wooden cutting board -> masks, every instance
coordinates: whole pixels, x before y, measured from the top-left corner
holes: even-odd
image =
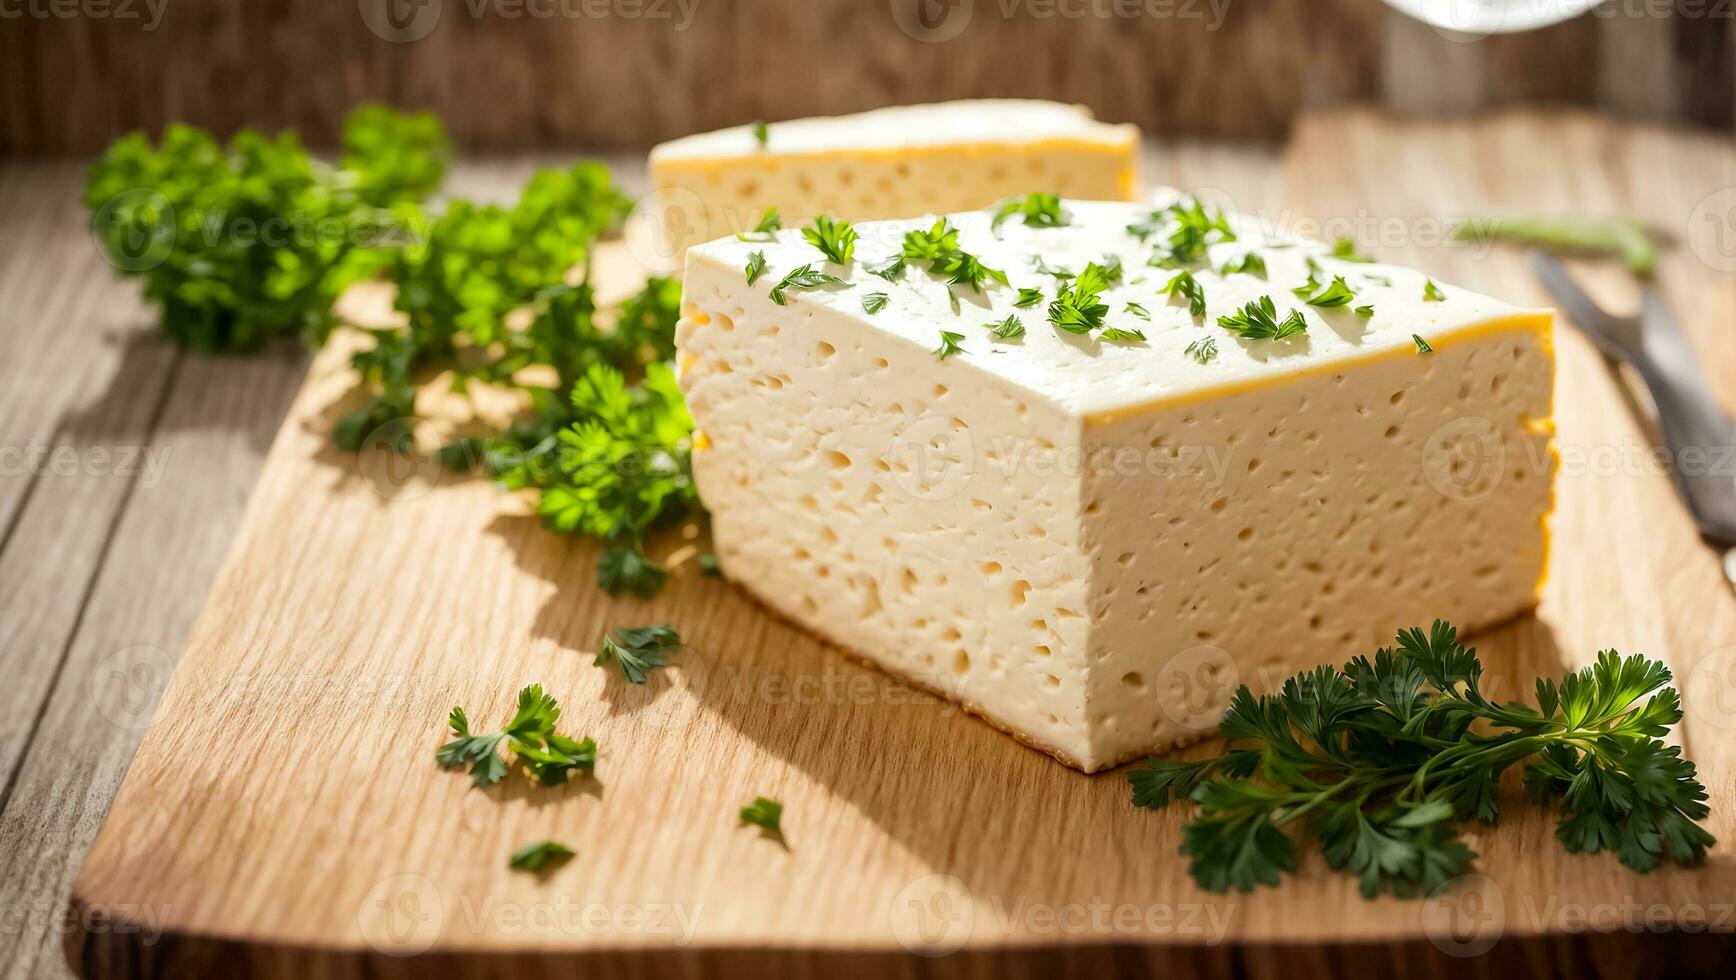
[[[485,481],[333,450],[329,426],[352,384],[335,349],[320,356],[278,437],[236,543],[76,887],[68,956],[86,976],[417,976],[921,973],[1049,976],[1064,971],[1330,974],[1352,969],[1634,975],[1729,962],[1736,898],[1736,604],[1656,463],[1643,406],[1585,342],[1564,325],[1558,332],[1561,473],[1553,571],[1538,615],[1476,639],[1493,676],[1514,690],[1613,648],[1667,659],[1682,680],[1688,715],[1677,735],[1706,778],[1719,845],[1705,868],[1631,875],[1610,856],[1568,856],[1554,840],[1551,817],[1509,791],[1500,828],[1472,830],[1480,874],[1430,901],[1366,900],[1315,856],[1280,888],[1224,897],[1197,890],[1176,853],[1183,813],[1134,810],[1121,772],[1086,777],[827,647],[696,568],[690,542],[668,542],[680,565],[654,602],[609,598],[594,586],[594,549],[542,531]],[[1300,230],[1355,237],[1364,250],[1521,303],[1544,304],[1519,254],[1440,245],[1444,220],[1491,208],[1631,213],[1685,239],[1667,254],[1659,277],[1726,397],[1736,404],[1736,280],[1713,266],[1736,260],[1690,221],[1729,222],[1736,153],[1727,141],[1556,115],[1514,115],[1474,124],[1406,123],[1354,113],[1305,122],[1284,152],[1159,147],[1146,179],[1221,192],[1243,210]],[[473,719],[503,719],[519,686],[539,681],[564,703],[563,727],[601,743],[596,777],[548,791],[510,780],[485,791],[433,764],[448,708],[462,702]],[[590,663],[605,628],[674,622],[692,648],[642,688]],[[510,851],[546,837],[574,845],[578,858],[544,878],[507,870]],[[762,794],[785,802],[786,849],[737,824],[737,808]],[[1619,299],[1622,275],[1586,265]],[[615,288],[631,286],[631,262],[608,273]]]

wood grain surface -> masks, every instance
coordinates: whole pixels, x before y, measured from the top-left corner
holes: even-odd
[[[341,116],[361,100],[379,100],[439,112],[466,150],[586,145],[642,149],[657,141],[722,126],[941,99],[1020,96],[1085,102],[1107,120],[1133,122],[1156,134],[1272,138],[1303,112],[1360,102],[1425,113],[1461,113],[1539,101],[1594,107],[1648,121],[1679,121],[1727,130],[1736,125],[1736,16],[1719,0],[1617,0],[1584,17],[1537,31],[1484,38],[1449,35],[1370,0],[289,0],[239,4],[226,0],[87,0],[0,20],[0,152],[93,151],[127,130],[184,121],[218,129],[297,127],[318,144],[333,142]]]
[[[1494,683],[1511,692],[1614,647],[1666,659],[1680,676],[1688,712],[1677,737],[1706,774],[1719,846],[1705,868],[1633,876],[1608,856],[1567,856],[1554,839],[1552,821],[1509,786],[1501,827],[1474,832],[1480,874],[1431,902],[1366,901],[1314,856],[1281,888],[1247,896],[1200,893],[1175,854],[1183,813],[1134,811],[1120,773],[1084,777],[826,647],[681,560],[668,590],[652,602],[611,599],[595,590],[592,549],[542,532],[485,482],[333,451],[326,433],[351,386],[334,349],[319,357],[273,446],[237,538],[76,887],[68,957],[86,976],[377,976],[886,974],[1047,976],[1074,972],[1323,975],[1371,968],[1435,974],[1687,975],[1729,962],[1736,892],[1736,605],[1651,453],[1644,407],[1587,344],[1564,326],[1558,331],[1561,471],[1554,568],[1538,615],[1477,638]],[[1736,404],[1736,291],[1714,266],[1736,260],[1696,224],[1736,181],[1736,153],[1727,140],[1613,125],[1590,117],[1516,114],[1477,124],[1416,124],[1359,113],[1309,120],[1274,165],[1259,153],[1160,146],[1147,176],[1224,195],[1255,216],[1354,237],[1364,250],[1521,303],[1544,303],[1517,253],[1441,245],[1442,221],[1490,207],[1630,212],[1678,235],[1659,276],[1726,397]],[[596,779],[549,791],[508,783],[483,791],[432,763],[448,707],[462,702],[476,719],[503,717],[518,686],[535,680],[562,698],[566,726],[602,744]],[[589,663],[605,628],[673,621],[691,647],[642,688]],[[578,859],[544,877],[508,872],[508,852],[550,836],[574,845]],[[787,849],[737,825],[735,810],[758,794],[784,800]],[[1621,275],[1588,264],[1579,269],[1619,300]]]

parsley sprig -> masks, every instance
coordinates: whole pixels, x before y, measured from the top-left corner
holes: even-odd
[[[997,230],[1006,221],[1014,217],[1020,217],[1026,226],[1044,228],[1057,227],[1067,225],[1071,219],[1062,207],[1059,195],[1036,192],[1019,197],[1009,198],[997,203],[991,223],[991,230]]]
[[[1076,334],[1088,334],[1091,330],[1101,328],[1109,307],[1101,299],[1101,293],[1110,285],[1105,267],[1093,262],[1087,264],[1075,278],[1062,283],[1048,309],[1048,320],[1057,329]]]
[[[619,629],[605,636],[593,664],[601,667],[613,661],[629,683],[642,685],[647,682],[649,672],[667,665],[669,653],[681,648],[681,639],[677,631],[666,623],[647,627]]]
[[[1278,320],[1274,303],[1269,295],[1264,295],[1246,304],[1235,313],[1218,317],[1218,325],[1249,340],[1282,340],[1306,332],[1307,324],[1300,311],[1293,310],[1282,320]]]
[[[1437,620],[1428,634],[1418,627],[1398,633],[1397,645],[1351,661],[1338,670],[1326,665],[1290,678],[1279,693],[1255,697],[1244,685],[1235,694],[1219,729],[1230,747],[1219,757],[1193,762],[1155,758],[1129,776],[1135,805],[1159,808],[1186,797],[1200,807],[1183,832],[1182,853],[1190,858],[1190,872],[1202,887],[1219,892],[1277,884],[1281,873],[1297,868],[1296,833],[1317,839],[1330,866],[1357,876],[1364,896],[1427,894],[1469,868],[1476,855],[1459,837],[1457,823],[1473,819],[1492,824],[1498,817],[1497,781],[1507,769],[1523,764],[1525,786],[1536,803],[1558,803],[1557,837],[1570,852],[1614,850],[1624,865],[1645,873],[1667,858],[1686,865],[1700,862],[1715,838],[1697,823],[1709,813],[1695,767],[1661,739],[1683,714],[1669,671],[1662,663],[1603,650],[1593,666],[1536,684],[1536,705],[1490,700],[1481,690],[1483,666],[1450,625]]]
[[[483,787],[502,780],[511,767],[500,751],[503,746],[534,780],[546,786],[565,783],[572,771],[590,772],[594,769],[597,747],[592,738],[574,739],[555,731],[562,710],[554,698],[546,694],[538,683],[519,690],[515,714],[501,730],[474,735],[462,706],[454,706],[449,716],[449,726],[454,738],[438,748],[437,761],[444,769],[468,767],[475,787]]]
[[[910,262],[927,262],[931,274],[945,277],[950,285],[966,284],[975,292],[980,292],[985,282],[991,279],[1004,285],[1008,285],[1008,278],[1003,271],[985,266],[976,256],[961,249],[958,243],[958,231],[944,217],[937,220],[927,231],[916,229],[906,234],[901,247],[900,259]]]
[[[1211,244],[1236,241],[1237,237],[1224,214],[1208,207],[1196,198],[1186,198],[1150,213],[1147,219],[1128,225],[1128,232],[1142,242],[1153,236],[1167,233],[1168,251],[1153,257],[1151,264],[1167,268],[1177,268],[1203,261]]]
[[[803,238],[821,252],[828,261],[838,264],[848,264],[853,260],[858,234],[848,222],[825,215],[815,217],[812,225],[802,229]]]

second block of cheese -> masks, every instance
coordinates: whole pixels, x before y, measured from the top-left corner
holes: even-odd
[[[758,243],[725,239],[689,251],[679,341],[681,382],[701,434],[693,465],[725,574],[783,614],[886,669],[954,698],[1021,739],[1089,772],[1209,735],[1237,683],[1269,691],[1297,670],[1367,652],[1402,628],[1444,617],[1471,631],[1531,608],[1544,567],[1553,472],[1551,316],[1429,281],[1411,269],[1342,260],[1317,243],[1265,237],[1232,217],[1206,232],[1198,254],[1175,259],[1186,201],[1167,208],[1065,201],[1066,224],[1037,228],[976,212],[951,216],[957,247],[1009,280],[984,279],[981,293],[934,274],[924,260],[887,268],[907,234],[933,230],[932,219],[862,224],[853,263],[831,264],[793,230]],[[1099,298],[1101,325],[1081,335],[1055,328],[1050,307],[1091,262],[1121,269]],[[1284,339],[1251,339],[1217,323],[1263,297],[1306,329]],[[804,264],[842,282],[768,293]],[[1318,298],[1337,278],[1355,297],[1337,306],[1311,307],[1295,290]],[[1162,291],[1183,270],[1192,276],[1206,308],[1196,315],[1184,290]],[[1024,336],[1003,339],[989,328],[1017,317]],[[752,285],[743,270],[758,251],[766,268]]]
[[[860,220],[968,210],[1037,189],[1083,199],[1128,200],[1135,190],[1138,128],[1097,122],[1084,107],[1032,100],[971,100],[892,107],[850,115],[769,123],[762,145],[749,125],[681,138],[655,147],[649,159],[658,235],[672,254],[700,242],[752,229],[768,208],[777,208],[786,225],[802,223],[819,214],[837,214]]]

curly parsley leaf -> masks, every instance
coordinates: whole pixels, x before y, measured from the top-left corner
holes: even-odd
[[[763,275],[767,267],[767,259],[763,250],[756,250],[750,254],[744,270],[746,283],[751,286]]]
[[[646,683],[650,671],[667,665],[669,652],[679,649],[681,645],[680,635],[668,623],[648,627],[619,629],[604,637],[598,653],[593,662],[598,667],[614,662],[627,682],[641,685]]]
[[[862,299],[862,308],[864,312],[871,315],[876,314],[886,307],[889,301],[889,295],[883,292],[871,292],[864,295]]]
[[[786,305],[786,291],[793,289],[809,289],[841,284],[846,282],[839,277],[813,269],[811,265],[805,264],[788,272],[771,291],[768,297],[779,306]]]
[[[554,870],[575,856],[575,852],[562,843],[550,840],[547,840],[526,845],[513,852],[509,859],[510,869],[536,873],[541,873]]]
[[[1185,348],[1184,353],[1192,358],[1202,365],[1208,363],[1218,355],[1218,349],[1215,339],[1207,337],[1194,340]]]
[[[781,827],[781,816],[784,808],[781,802],[761,796],[756,798],[751,804],[742,807],[739,812],[741,822],[745,825],[752,825],[760,828],[764,836],[774,840],[788,848]]]
[[[838,264],[848,264],[853,260],[858,234],[848,222],[825,215],[815,217],[813,224],[801,231],[805,240],[819,250],[828,261]]]
[[[1070,333],[1085,334],[1102,326],[1109,307],[1101,299],[1100,294],[1110,285],[1106,270],[1096,263],[1088,263],[1078,275],[1060,287],[1055,298],[1048,307],[1048,320],[1056,328]]]
[[[940,334],[940,343],[933,353],[941,360],[953,355],[966,352],[962,346],[963,334],[942,330]]]
[[[1003,200],[996,205],[990,229],[998,230],[1003,223],[1013,217],[1020,217],[1025,225],[1031,227],[1049,228],[1068,225],[1070,218],[1062,207],[1059,195],[1038,192]]]
[[[1009,315],[1005,320],[985,325],[996,336],[1005,340],[1011,340],[1025,337],[1025,328],[1022,322],[1016,315]]]
[[[1482,665],[1451,625],[1437,620],[1431,628],[1400,631],[1395,648],[1296,675],[1276,693],[1256,697],[1244,685],[1233,697],[1220,729],[1230,746],[1219,757],[1193,762],[1156,759],[1129,776],[1135,806],[1160,808],[1186,798],[1199,808],[1184,830],[1181,849],[1198,884],[1213,891],[1249,891],[1295,869],[1297,838],[1312,836],[1330,867],[1357,877],[1362,895],[1425,896],[1470,868],[1475,856],[1459,837],[1458,823],[1498,819],[1495,785],[1502,772],[1523,765],[1525,787],[1536,801],[1560,806],[1557,836],[1569,851],[1613,850],[1626,866],[1645,873],[1666,860],[1696,865],[1716,841],[1699,823],[1709,812],[1694,766],[1661,739],[1682,717],[1668,668],[1654,661],[1604,650],[1593,666],[1536,684],[1537,706],[1492,700],[1482,692]]]
[[[564,784],[572,771],[592,772],[597,748],[592,739],[576,740],[558,733],[555,726],[562,711],[553,697],[545,694],[541,686],[534,684],[519,690],[516,712],[502,729],[484,734],[473,734],[463,708],[455,706],[449,714],[449,727],[454,738],[438,748],[437,761],[444,768],[469,768],[474,786],[483,787],[500,781],[510,769],[500,751],[504,747],[534,780],[543,785]]]
[[[1306,304],[1320,308],[1333,308],[1345,306],[1354,300],[1355,294],[1348,286],[1342,276],[1334,276],[1327,286],[1311,296],[1299,292]],[[1318,288],[1316,281],[1311,277],[1307,286]]]
[[[1017,308],[1026,309],[1036,306],[1042,302],[1043,294],[1040,289],[1028,287],[1020,287],[1018,296],[1013,305]]]
[[[1187,299],[1190,315],[1197,318],[1206,315],[1206,298],[1203,288],[1191,272],[1182,271],[1175,274],[1159,291],[1163,294],[1172,298],[1179,296]]]
[[[1235,313],[1218,317],[1218,325],[1248,340],[1283,340],[1306,332],[1307,324],[1300,311],[1293,310],[1281,321],[1277,318],[1275,304],[1269,295],[1262,296],[1246,304]]]

